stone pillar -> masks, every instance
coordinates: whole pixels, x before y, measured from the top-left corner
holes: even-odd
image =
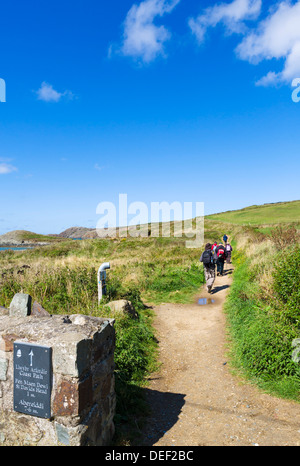
[[[91,445],[110,445],[114,432],[113,418],[115,413],[116,399],[114,385],[114,357],[115,339],[114,320],[81,315],[79,314],[68,316],[57,315],[53,316],[36,316],[0,315],[0,445],[68,445],[72,446]],[[52,348],[51,373],[52,380],[51,393],[51,416],[47,419],[14,411],[13,401],[14,381],[14,342],[33,344]],[[36,383],[33,377],[31,384],[31,390],[35,391]]]

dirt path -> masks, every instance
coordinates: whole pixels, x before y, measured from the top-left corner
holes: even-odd
[[[204,290],[200,297],[214,299],[215,303],[204,305],[185,305],[163,304],[155,308],[155,325],[159,342],[161,366],[160,371],[152,376],[147,393],[147,397],[152,409],[152,414],[144,432],[144,445],[159,446],[196,446],[200,445],[235,446],[255,445],[266,446],[300,445],[300,404],[285,401],[262,393],[256,388],[232,375],[226,357],[225,319],[222,307],[232,279],[231,266],[227,265],[226,276],[216,278],[215,291],[211,296]]]

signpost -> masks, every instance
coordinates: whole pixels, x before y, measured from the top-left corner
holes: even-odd
[[[52,360],[52,347],[40,346],[32,343],[14,342],[14,410],[18,412],[47,419],[51,417],[51,404]]]

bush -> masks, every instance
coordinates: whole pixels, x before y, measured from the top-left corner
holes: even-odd
[[[286,303],[291,300],[292,296],[296,296],[299,294],[300,276],[300,247],[297,245],[288,250],[285,250],[278,255],[274,268],[273,276],[274,278],[274,290],[278,297],[282,302]]]
[[[286,248],[288,247],[292,247],[297,243],[298,235],[297,229],[294,226],[290,225],[284,226],[280,225],[272,230],[270,234],[270,237],[277,249],[281,250]]]
[[[288,250],[286,249],[280,253],[274,267],[273,275],[274,281],[273,287],[277,301],[276,301],[275,306],[278,318],[287,324],[293,326],[296,330],[300,331],[300,249],[298,245]]]
[[[282,255],[276,264],[274,273],[278,300],[267,303],[259,300],[259,289],[258,276],[254,279],[251,269],[251,260],[245,260],[236,268],[234,280],[228,299],[225,306],[232,340],[232,350],[233,360],[236,366],[244,370],[249,377],[255,377],[257,381],[270,384],[267,389],[276,390],[279,395],[284,392],[299,400],[299,382],[300,368],[292,359],[292,341],[299,336],[299,308],[295,305],[294,296],[299,297],[299,256],[290,251],[289,259]],[[292,319],[288,312],[292,308],[295,312]],[[285,267],[288,262],[290,267]]]

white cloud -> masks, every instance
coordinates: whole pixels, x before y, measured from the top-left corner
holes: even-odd
[[[165,14],[171,12],[180,0],[146,0],[137,5],[133,5],[128,13],[124,23],[124,30],[123,43],[121,49],[121,53],[126,56],[130,56],[141,60],[146,63],[153,61],[157,56],[165,54],[164,47],[165,42],[170,39],[171,33],[163,25],[159,26],[155,25],[154,21],[157,17],[161,17]]]
[[[37,92],[38,100],[41,100],[47,102],[59,102],[62,98],[63,97],[73,98],[73,96],[72,92],[67,90],[62,93],[59,92],[54,89],[52,85],[45,82],[43,82]]]
[[[239,57],[252,63],[258,63],[263,60],[278,59],[284,59],[285,63],[282,71],[278,73],[273,72],[269,72],[268,75],[259,80],[257,84],[266,83],[271,84],[275,84],[279,82],[290,82],[296,77],[300,76],[300,0],[293,4],[287,1],[283,1],[278,5],[276,9],[272,9],[266,19],[260,23],[256,31],[246,36],[236,49]]]
[[[195,35],[199,43],[203,42],[205,37],[206,32],[209,27],[214,27],[220,23],[224,25],[228,33],[240,33],[245,32],[246,29],[244,21],[256,19],[260,13],[262,2],[261,0],[235,0],[231,3],[222,3],[206,8],[203,14],[199,15],[196,19],[192,18],[189,21],[189,25],[192,31]]]
[[[12,165],[9,164],[5,162],[1,162],[0,160],[0,175],[12,173],[12,172],[17,171],[17,168]]]
[[[261,78],[255,83],[257,87],[258,86],[267,87],[271,85],[273,85],[279,83],[279,80],[277,74],[274,72],[271,71]]]
[[[261,12],[262,0],[235,0],[231,3],[222,3],[206,9],[203,14],[189,20],[189,26],[201,44],[204,40],[208,27],[214,27],[218,24],[223,24],[228,34],[241,33],[244,37],[236,49],[236,53],[239,58],[253,64],[257,64],[265,60],[284,60],[283,70],[279,72],[270,71],[255,83],[259,86],[276,85],[282,83],[291,83],[294,78],[300,76],[300,1],[284,0],[272,6],[267,13],[266,17],[255,24],[252,29],[246,26],[246,20],[257,20]]]

